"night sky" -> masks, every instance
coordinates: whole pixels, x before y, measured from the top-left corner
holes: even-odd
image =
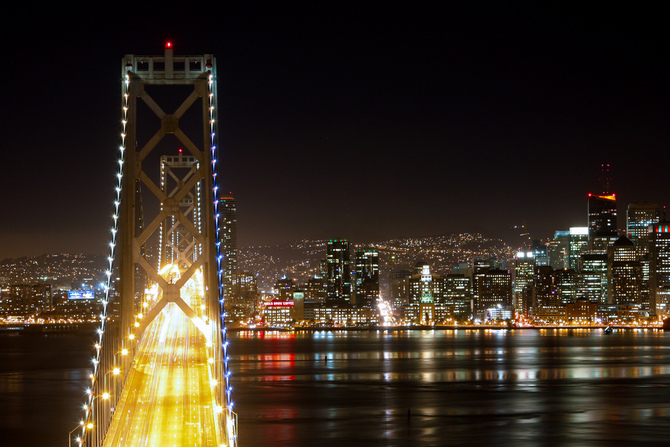
[[[665,13],[649,7],[600,8],[536,5],[516,2],[433,7],[424,2],[364,2],[247,3],[232,5],[224,2],[193,12],[168,1],[161,8],[112,4],[105,11],[83,10],[59,2],[43,8],[28,4],[2,16],[3,56],[2,129],[0,258],[60,252],[106,253],[120,131],[120,70],[124,53],[162,55],[165,40],[174,41],[175,55],[212,53],[217,57],[222,188],[237,197],[239,245],[276,244],[307,238],[345,237],[354,242],[476,231],[512,241],[513,227],[525,222],[534,238],[550,237],[557,230],[586,225],[586,194],[600,191],[600,164],[611,163],[612,190],[618,194],[620,217],[629,202],[649,201],[668,204],[670,186],[666,153],[670,139],[669,45]]]

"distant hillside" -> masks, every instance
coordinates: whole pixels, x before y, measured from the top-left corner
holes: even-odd
[[[93,286],[104,280],[104,270],[106,266],[106,258],[101,255],[67,254],[50,254],[31,257],[10,258],[0,261],[0,284],[4,285],[24,283],[28,284],[39,283],[47,283],[59,286],[68,286],[74,288],[80,288],[82,283]]]
[[[474,255],[505,260],[513,258],[513,250],[501,240],[487,238],[479,234],[464,233],[451,235],[414,238],[404,238],[366,244],[356,244],[351,247],[351,256],[353,262],[354,251],[361,248],[376,248],[380,254],[380,279],[383,287],[388,281],[389,273],[403,269],[410,268],[420,261],[428,262],[436,272],[446,273],[453,267],[462,262],[470,262]],[[304,282],[318,272],[320,261],[326,257],[326,240],[304,240],[289,245],[244,247],[240,248],[238,264],[240,269],[245,270],[257,275],[259,290],[270,290],[278,278],[284,275],[300,283]]]
[[[413,267],[418,261],[428,262],[436,273],[446,273],[461,262],[469,262],[475,256],[507,260],[512,258],[513,250],[501,240],[487,238],[479,234],[464,233],[441,236],[396,239],[366,244],[353,244],[351,248],[352,262],[355,250],[363,248],[376,248],[380,255],[380,281],[383,288],[388,284],[389,273]],[[77,288],[83,283],[95,286],[104,280],[104,270],[107,266],[106,257],[99,255],[64,254],[34,256],[0,260],[0,285],[22,283],[46,283]],[[326,240],[304,240],[287,245],[240,247],[238,263],[240,269],[253,273],[257,278],[259,290],[270,290],[277,280],[284,275],[301,284],[318,273],[320,261],[326,257]]]

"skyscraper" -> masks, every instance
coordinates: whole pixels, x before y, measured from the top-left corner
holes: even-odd
[[[628,237],[638,248],[642,252],[648,252],[648,244],[649,234],[648,230],[649,226],[659,222],[661,213],[659,205],[654,203],[632,203],[627,207],[626,222],[626,233]]]
[[[649,242],[649,226],[658,223],[661,217],[661,211],[659,205],[654,203],[633,203],[628,206],[626,224],[626,233],[629,239],[634,243],[637,248],[640,260],[641,269],[640,298],[642,309],[647,314],[650,309],[650,265]]]
[[[581,255],[589,241],[589,231],[588,227],[571,227],[569,230],[569,241],[567,263],[566,268],[577,270],[581,269]]]
[[[200,163],[195,156],[184,154],[180,148],[178,155],[161,155],[160,160],[160,187],[166,198],[161,204],[161,210],[167,212],[167,216],[161,224],[161,230],[159,234],[159,245],[160,249],[158,263],[159,269],[168,264],[176,264],[183,268],[199,258],[203,249],[191,232],[177,216],[173,214],[175,205],[182,215],[190,220],[196,232],[201,232],[203,223],[202,214],[202,195],[201,186],[199,182],[174,204],[176,196],[188,179],[200,169]]]
[[[379,295],[379,253],[374,249],[363,249],[357,251],[355,255],[355,274],[356,296],[356,306],[363,307],[376,308]]]
[[[548,242],[547,245],[549,260],[549,264],[553,269],[567,268],[569,260],[569,256],[570,236],[569,231],[555,231],[553,240]]]
[[[222,277],[224,296],[228,298],[232,296],[233,288],[233,277],[237,270],[237,235],[236,212],[236,202],[232,194],[219,198],[220,230],[220,243],[221,241],[220,251],[223,256],[222,269],[223,270]]]
[[[327,266],[327,275],[326,275],[328,295],[328,300],[330,305],[346,305],[351,304],[351,282],[350,259],[349,242],[345,239],[330,239],[327,244],[327,254],[326,258]]]
[[[514,272],[513,301],[516,314],[528,316],[529,309],[532,305],[528,298],[532,296],[532,290],[536,264],[534,253],[531,249],[519,251],[515,257]]]
[[[506,309],[512,309],[512,276],[507,270],[490,269],[476,277],[477,287],[477,297],[476,308],[478,313],[482,313],[490,308],[499,307]]]
[[[617,217],[616,196],[611,190],[610,185],[611,181],[610,172],[610,164],[601,164],[601,175],[600,179],[602,190],[602,194],[588,194],[588,217],[589,239],[592,241],[594,237],[610,236],[617,233]]]
[[[670,222],[660,222],[649,227],[650,275],[650,314],[662,316],[668,314],[670,301]]]
[[[608,300],[611,304],[624,305],[640,305],[640,294],[641,268],[638,253],[634,244],[626,236],[622,236],[613,244],[608,249]]]
[[[613,233],[616,234],[617,226],[617,217],[616,194],[607,194],[599,195],[588,193],[588,221],[589,235],[590,239],[599,236],[608,235]]]
[[[443,278],[444,288],[444,302],[453,306],[453,312],[455,318],[462,319],[467,319],[471,314],[471,281],[470,277],[463,274],[450,274]]]
[[[607,260],[608,258],[606,253],[589,253],[591,252],[582,254],[582,273],[587,274],[591,276],[591,286],[590,296],[595,297],[599,303],[607,303],[608,284],[607,279]]]

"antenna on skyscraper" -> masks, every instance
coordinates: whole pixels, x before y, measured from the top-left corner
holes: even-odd
[[[606,164],[601,164],[601,178],[599,179],[602,183],[603,188],[602,195],[610,195],[610,184],[611,180],[610,173],[610,164],[608,163]]]

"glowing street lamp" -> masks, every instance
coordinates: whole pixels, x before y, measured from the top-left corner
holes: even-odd
[[[71,440],[72,442],[72,435],[75,430],[80,429],[85,425],[84,421],[82,420],[77,426],[70,431],[68,437],[69,447],[72,447]]]

